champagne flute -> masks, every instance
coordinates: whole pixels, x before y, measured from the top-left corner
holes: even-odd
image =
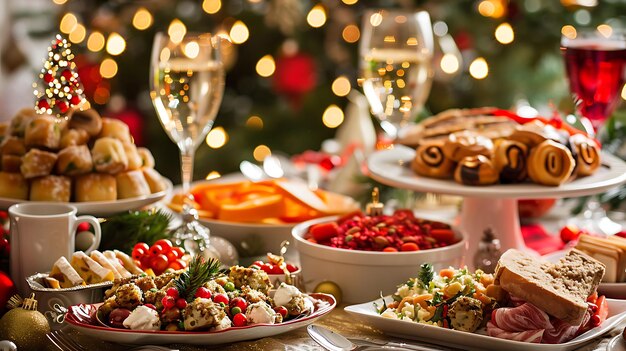
[[[224,86],[224,71],[220,51],[220,38],[209,33],[181,35],[159,33],[155,36],[152,54],[150,76],[150,95],[163,128],[169,137],[180,148],[182,189],[184,196],[182,215],[182,224],[173,233],[172,239],[176,245],[182,246],[193,255],[200,253],[209,247],[209,229],[198,222],[197,212],[193,206],[193,198],[189,191],[193,173],[194,152],[211,129],[221,103]]]
[[[426,11],[412,12],[385,10],[369,10],[363,18],[362,35],[359,47],[361,76],[359,80],[370,106],[372,112],[377,118],[386,135],[392,139],[396,138],[399,130],[421,110],[429,94],[433,73],[431,63],[434,50],[432,28],[429,15]]]
[[[563,53],[570,89],[583,124],[590,135],[595,136],[606,120],[613,112],[620,100],[620,93],[625,81],[626,67],[626,33],[618,31],[606,27],[603,31],[596,29],[580,29],[568,32],[564,32],[561,38],[561,49]],[[574,219],[579,227],[598,234],[611,235],[621,230],[621,225],[609,219],[596,197],[591,197],[587,203],[582,213]]]

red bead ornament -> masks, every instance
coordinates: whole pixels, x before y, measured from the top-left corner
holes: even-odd
[[[73,95],[71,99],[70,100],[71,105],[76,105],[80,103],[80,97],[77,95]]]
[[[69,81],[72,76],[72,72],[68,69],[65,69],[62,73],[61,75],[67,80]]]
[[[38,101],[37,106],[38,108],[43,109],[47,109],[51,107],[46,99],[42,99]]]
[[[48,83],[52,82],[54,78],[53,78],[52,74],[48,73],[44,74],[44,80],[47,84]]]
[[[57,107],[58,107],[60,112],[63,113],[67,112],[69,108],[68,104],[64,101],[61,101],[57,103]]]

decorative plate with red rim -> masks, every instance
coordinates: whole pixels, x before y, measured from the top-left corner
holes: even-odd
[[[315,310],[310,314],[278,324],[257,324],[240,327],[232,327],[228,329],[213,332],[207,331],[202,332],[172,331],[146,331],[123,329],[102,326],[97,319],[97,310],[101,303],[95,304],[82,304],[71,306],[64,320],[74,329],[88,336],[110,342],[126,344],[166,344],[175,343],[205,345],[212,345],[251,340],[282,334],[311,324],[334,309],[336,305],[336,301],[332,295],[317,293],[308,294],[314,301]]]

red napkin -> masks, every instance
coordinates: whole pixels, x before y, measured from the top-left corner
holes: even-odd
[[[543,226],[539,224],[528,224],[521,227],[521,232],[527,247],[536,251],[541,255],[548,254],[563,249],[564,245],[563,241],[561,240],[559,236],[553,235],[547,232]]]

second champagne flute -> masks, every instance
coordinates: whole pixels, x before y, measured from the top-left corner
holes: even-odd
[[[192,205],[193,199],[189,191],[193,173],[195,151],[211,129],[221,103],[224,86],[224,70],[220,54],[220,38],[207,33],[203,34],[178,36],[159,33],[155,36],[151,62],[150,80],[151,98],[163,128],[170,138],[180,148],[182,189],[184,196],[181,226],[174,231],[172,238],[175,244],[183,247],[193,255],[205,250],[209,243],[209,229],[198,222],[197,212]]]

